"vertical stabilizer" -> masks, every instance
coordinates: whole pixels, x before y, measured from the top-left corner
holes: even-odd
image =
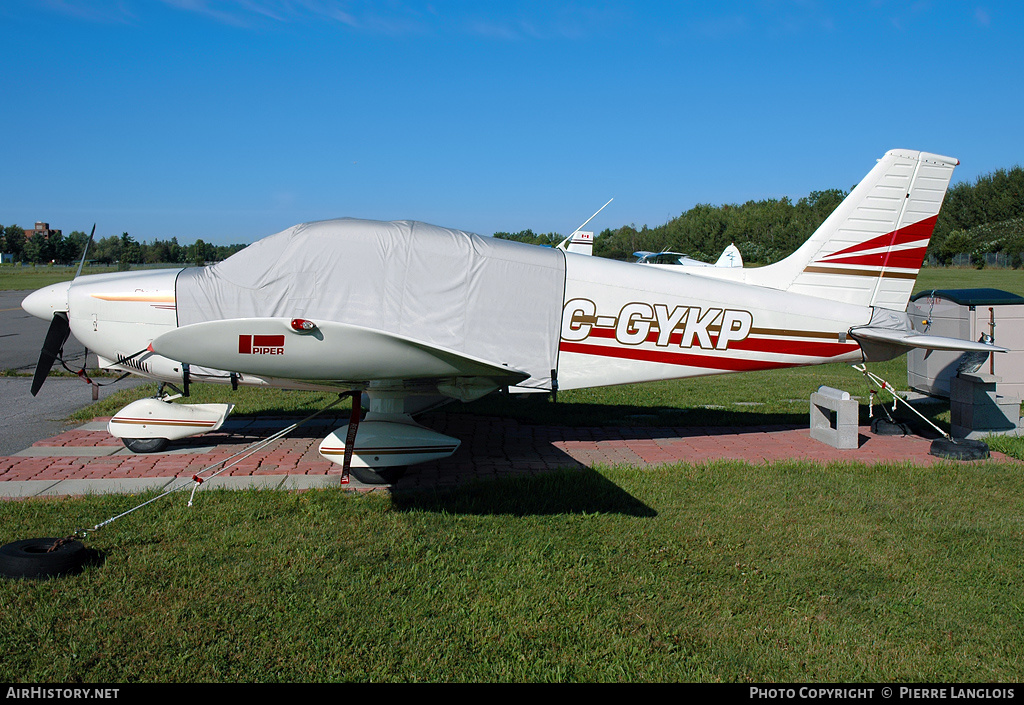
[[[905,309],[924,258],[954,168],[959,162],[955,159],[921,152],[894,150],[887,153],[805,244],[779,265],[789,265],[793,278],[788,291],[857,304],[875,306],[901,311]]]
[[[560,243],[556,247],[564,251],[591,256],[593,248],[593,232],[581,230],[589,223],[615,199],[609,199],[604,205],[582,224],[567,238]]]
[[[957,160],[929,153],[905,150],[892,150],[887,153],[805,243],[786,259],[766,267],[744,268],[738,276],[717,268],[706,275],[743,281],[747,283],[847,303],[904,311],[918,274]]]
[[[741,268],[743,265],[742,257],[740,252],[734,243],[729,244],[716,262],[714,266],[718,267],[737,268]]]
[[[557,247],[565,251],[592,256],[593,242],[593,232],[576,230],[572,235],[561,242]]]

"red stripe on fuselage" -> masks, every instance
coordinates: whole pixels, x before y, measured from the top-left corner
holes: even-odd
[[[740,350],[767,353],[797,355],[828,358],[856,350],[859,346],[855,343],[825,342],[749,337],[743,340],[729,342],[728,350]],[[588,337],[615,340],[615,331],[612,329],[594,327]],[[671,333],[668,344],[678,346],[682,339],[682,333]],[[659,334],[655,331],[649,334],[644,342],[653,343],[657,341]],[[717,345],[717,335],[713,334],[710,337],[713,343]]]
[[[801,363],[796,363],[730,358],[715,356],[673,352],[643,348],[632,348],[605,346],[562,341],[559,347],[560,351],[565,352],[661,363],[698,368],[713,369],[728,371],[748,371],[783,368],[800,366]]]

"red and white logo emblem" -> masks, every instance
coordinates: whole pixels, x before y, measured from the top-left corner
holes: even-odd
[[[239,338],[238,350],[239,354],[265,355],[280,355],[284,354],[285,335],[240,335]]]

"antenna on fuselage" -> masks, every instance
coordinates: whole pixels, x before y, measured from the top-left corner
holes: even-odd
[[[615,199],[613,198],[607,202],[582,224],[574,230],[570,236],[581,230],[602,211],[606,207]]]
[[[612,202],[612,198],[567,237],[557,245],[557,249],[561,249],[565,251],[571,251],[589,255],[591,254],[592,244],[592,234],[588,233],[582,234],[583,241],[578,243],[573,240],[578,233],[606,207]],[[585,249],[570,249],[575,244],[585,247]]]
[[[90,246],[93,240],[96,224],[94,223],[93,227],[88,240],[83,249],[82,258],[79,265],[75,275],[75,280],[80,275],[86,260],[87,253]]]

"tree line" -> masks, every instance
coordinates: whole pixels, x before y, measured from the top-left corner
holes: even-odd
[[[1015,269],[1024,266],[1024,170],[1018,165],[1011,169],[1001,169],[979,177],[972,185],[965,182],[958,183],[947,192],[929,248],[929,254],[934,254],[941,263],[948,264],[956,254],[970,254],[973,264],[982,267],[984,253],[1006,253]]]
[[[782,259],[803,243],[846,196],[847,192],[835,188],[824,191],[816,191],[794,202],[788,197],[717,206],[709,204],[699,204],[663,225],[651,228],[645,225],[638,230],[635,225],[623,226],[615,230],[606,229],[595,238],[594,255],[616,259],[631,259],[635,251],[671,251],[684,253],[696,259],[714,262],[729,244],[735,244],[746,262],[753,264],[766,264]]]
[[[87,254],[87,261],[108,265],[124,265],[165,263],[202,265],[207,262],[219,261],[244,248],[246,244],[214,245],[199,239],[190,244],[179,244],[176,237],[166,240],[155,239],[151,242],[138,242],[126,232],[119,236],[114,235],[92,241]],[[16,225],[0,227],[0,252],[13,255],[13,261],[34,264],[74,264],[80,261],[89,236],[82,231],[74,231],[66,236],[60,232],[51,230],[47,235],[37,231],[30,237],[26,238],[26,230]]]
[[[566,237],[557,233],[553,232],[542,234],[534,233],[532,229],[528,229],[517,233],[499,232],[494,232],[493,237],[501,239],[506,239],[521,242],[528,244],[553,247],[559,244]]]
[[[699,204],[662,225],[651,228],[632,224],[604,230],[595,238],[593,255],[629,261],[637,251],[672,251],[685,253],[697,259],[714,262],[729,243],[736,244],[746,264],[770,264],[787,256],[802,244],[849,193],[839,189],[815,191],[795,201],[786,197],[726,205]],[[947,191],[927,253],[941,264],[949,264],[956,255],[969,253],[976,266],[983,266],[985,253],[1006,253],[1014,267],[1024,266],[1024,169],[1018,166],[978,177],[974,183],[960,182]],[[94,241],[87,258],[95,263],[124,265],[157,263],[198,264],[221,260],[244,248],[246,244],[216,245],[199,240],[183,246],[176,239],[139,242],[125,233]],[[0,227],[0,252],[12,254],[15,262],[73,264],[80,260],[88,235],[78,230],[66,236],[51,230],[48,237],[38,232],[26,239],[24,230],[16,225]],[[555,246],[565,237],[557,232],[535,233],[530,229],[515,233],[495,232],[494,237],[544,246]]]
[[[685,253],[697,259],[714,262],[731,242],[738,247],[746,264],[769,264],[788,256],[808,238],[850,192],[838,189],[815,191],[795,201],[785,197],[725,205],[699,204],[658,227],[626,225],[599,233],[594,242],[594,255],[629,261],[637,251],[672,251]],[[947,192],[928,251],[940,263],[948,265],[956,254],[970,253],[975,265],[982,266],[984,253],[1005,252],[1015,267],[1021,267],[1024,254],[1024,169],[1018,166],[1008,170],[1002,169],[980,177],[974,183],[960,182]],[[565,237],[556,233],[538,234],[527,230],[517,233],[495,232],[496,237],[547,246],[556,245]]]

